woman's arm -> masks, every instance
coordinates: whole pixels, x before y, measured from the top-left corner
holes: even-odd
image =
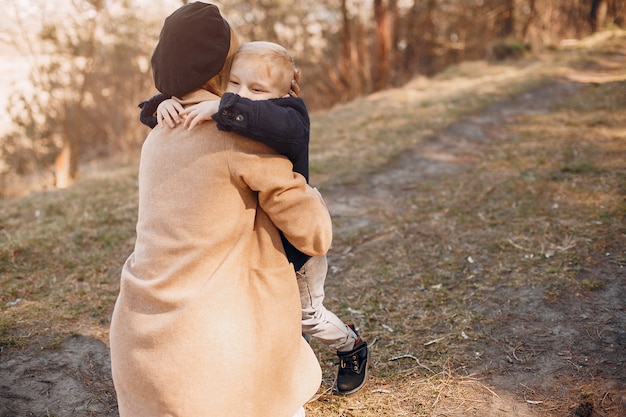
[[[329,248],[332,241],[332,222],[327,207],[318,191],[307,184],[303,176],[292,171],[291,163],[283,156],[278,155],[270,148],[252,140],[240,140],[233,140],[232,152],[226,153],[233,180],[257,192],[259,205],[285,237],[297,250],[309,256],[322,256]]]

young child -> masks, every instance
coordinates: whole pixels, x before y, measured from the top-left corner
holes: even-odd
[[[182,122],[189,129],[212,118],[221,130],[230,130],[270,146],[290,159],[294,169],[308,180],[309,168],[308,153],[310,121],[306,107],[302,99],[298,97],[300,76],[293,59],[282,46],[268,42],[249,42],[241,45],[233,62],[227,91],[220,100],[206,101],[184,109],[177,100],[157,96],[142,104],[142,122],[152,127],[158,124],[172,127]],[[286,255],[296,269],[302,304],[302,323],[304,336],[316,338],[326,345],[337,350],[339,364],[334,391],[344,395],[351,394],[361,389],[366,380],[369,351],[367,344],[359,335],[352,324],[346,325],[323,305],[325,280],[328,266],[326,256],[310,257],[299,251],[282,236]],[[153,109],[160,101],[155,117]]]

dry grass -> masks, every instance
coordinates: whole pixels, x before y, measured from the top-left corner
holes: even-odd
[[[626,183],[626,68],[613,66],[610,58],[626,41],[624,31],[599,35],[569,49],[525,61],[506,64],[466,63],[431,80],[418,79],[403,88],[379,93],[313,116],[312,181],[325,193],[357,198],[359,192],[382,192],[379,200],[371,197],[358,210],[359,216],[335,215],[337,235],[330,259],[327,306],[342,317],[354,319],[372,346],[371,380],[361,393],[345,398],[330,394],[335,363],[334,353],[314,342],[326,378],[318,400],[307,405],[308,417],[493,416],[564,416],[572,397],[558,397],[518,386],[512,393],[491,386],[470,369],[507,357],[514,363],[528,363],[541,354],[534,345],[516,339],[516,328],[525,325],[523,316],[512,316],[516,309],[533,309],[525,303],[557,303],[604,288],[606,281],[594,278],[580,279],[580,272],[595,266],[594,254],[615,251],[606,260],[624,266],[624,226]],[[0,201],[0,347],[27,351],[55,347],[67,334],[80,333],[106,340],[121,265],[133,247],[136,210],[135,167],[83,179],[71,189],[34,194],[22,199]],[[557,78],[587,82],[565,102],[559,102],[546,112],[514,114],[487,132],[491,140],[474,142],[451,153],[435,152],[424,156],[455,168],[440,175],[426,175],[378,185],[371,179],[402,163],[402,156],[423,145],[425,150],[444,127],[485,110],[489,105],[515,96]],[[526,300],[510,296],[522,289],[539,298]],[[607,399],[602,415],[617,417]],[[494,333],[509,329],[507,338]]]
[[[329,307],[342,317],[352,317],[374,344],[374,379],[358,400],[326,394],[308,408],[310,416],[467,416],[562,415],[577,400],[575,389],[566,397],[524,388],[519,382],[508,394],[471,377],[468,371],[504,356],[519,363],[538,359],[546,347],[540,343],[520,349],[528,341],[516,339],[516,329],[527,327],[533,306],[544,302],[551,306],[577,298],[582,300],[605,285],[602,278],[580,280],[580,272],[593,267],[592,253],[612,254],[611,262],[625,265],[624,232],[626,169],[626,69],[604,61],[624,41],[604,39],[597,44],[586,44],[553,57],[495,66],[472,62],[430,81],[417,80],[403,89],[381,93],[322,114],[314,119],[313,161],[322,171],[314,171],[313,182],[320,181],[322,192],[381,194],[380,201],[371,196],[362,200],[368,207],[356,210],[370,221],[355,227],[347,216],[336,216],[336,243],[329,257],[333,269],[328,279]],[[370,179],[395,167],[395,159],[415,149],[428,149],[433,136],[442,139],[442,128],[486,109],[488,105],[542,85],[554,79],[587,81],[567,102],[559,102],[544,112],[513,114],[487,132],[488,142],[470,141],[464,152],[422,154],[436,161],[462,167],[439,175],[421,176],[416,165],[416,179],[384,182]],[[333,375],[335,362],[332,354],[318,347],[326,375]],[[600,64],[612,69],[610,75],[595,71]],[[608,407],[605,415],[618,416],[621,409]],[[540,297],[531,302],[515,294]]]
[[[107,334],[111,308],[117,294],[120,265],[132,249],[134,242],[134,223],[136,219],[136,189],[135,169],[127,168],[86,179],[72,189],[38,193],[19,200],[6,200],[1,203],[0,220],[2,239],[0,254],[1,289],[0,302],[3,308],[0,318],[0,346],[25,346],[35,340],[53,344],[55,338],[73,332],[101,336]],[[54,335],[52,341],[47,340],[49,335]]]
[[[484,62],[469,62],[453,67],[432,79],[417,78],[401,88],[389,90],[356,100],[346,105],[339,105],[329,111],[314,115],[312,122],[313,137],[311,145],[312,170],[318,182],[348,182],[358,180],[358,176],[376,169],[410,146],[425,140],[428,136],[464,115],[476,113],[490,104],[515,96],[556,77],[572,73],[573,68],[582,67],[601,58],[603,54],[614,53],[620,46],[619,35],[608,33],[590,38],[579,45],[562,51],[558,54],[547,54],[509,63],[491,64]]]
[[[437,373],[419,362],[419,359],[411,355],[403,355],[389,360],[408,362],[403,366],[399,366],[392,376],[371,378],[365,390],[346,399],[333,395],[327,390],[318,398],[307,406],[307,415],[312,416],[360,417],[365,416],[402,416],[495,417],[525,417],[533,415],[528,405],[512,399],[505,393],[499,394],[473,376],[460,376],[448,367]]]

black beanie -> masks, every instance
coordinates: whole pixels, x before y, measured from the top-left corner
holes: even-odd
[[[166,18],[158,42],[151,59],[154,82],[157,89],[165,95],[181,97],[200,88],[209,80],[219,73],[225,62],[230,46],[230,28],[227,22],[220,14],[218,7],[214,5],[200,2],[195,2],[184,5]]]

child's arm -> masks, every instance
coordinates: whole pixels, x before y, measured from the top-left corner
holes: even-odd
[[[156,127],[157,123],[157,111],[158,105],[168,98],[168,97],[161,93],[159,93],[146,100],[139,103],[138,107],[141,109],[140,114],[140,121],[145,125],[151,128]]]
[[[222,130],[233,131],[250,139],[258,141],[267,145],[284,155],[294,164],[294,170],[302,174],[308,179],[308,151],[310,131],[310,122],[308,112],[302,99],[289,97],[266,100],[253,101],[232,93],[225,93],[220,100],[212,100],[199,103],[182,110],[179,103],[174,100],[166,100],[158,106],[157,118],[160,124],[167,123],[172,127],[181,121],[180,117],[185,118],[184,126],[190,129],[212,118],[217,122],[217,127]],[[174,107],[174,103],[179,107]]]
[[[184,126],[190,129],[212,118],[217,122],[218,128],[224,130],[231,130],[251,139],[259,141],[269,146],[288,157],[294,147],[308,146],[310,131],[310,122],[307,109],[303,101],[298,98],[283,98],[268,100],[254,101],[244,98],[232,93],[225,93],[221,100],[214,100],[202,102],[184,109],[178,102],[161,95],[156,112],[156,123],[161,124],[165,121],[171,128],[182,121],[180,116],[185,117]]]
[[[296,157],[302,154],[304,148],[308,154],[308,146],[310,134],[310,122],[308,112],[302,99],[293,97],[254,101],[250,100],[231,93],[225,93],[221,99],[218,112],[212,116],[221,130],[233,131],[251,139],[264,143],[289,158],[293,162]]]
[[[156,123],[161,126],[167,125],[172,128],[184,121],[184,126],[190,130],[197,125],[201,124],[211,119],[211,115],[217,112],[219,107],[219,100],[209,100],[184,108],[178,101],[171,99],[164,99],[158,106],[156,112]]]
[[[185,127],[190,130],[194,127],[207,121],[211,120],[211,116],[217,112],[219,108],[220,100],[208,100],[188,107],[179,113],[185,119],[184,124]]]
[[[151,128],[155,128],[158,124],[162,128],[165,124],[172,128],[183,121],[180,116],[184,110],[183,106],[178,102],[168,97],[161,93],[159,93],[154,96],[138,104],[140,110],[140,121],[144,124]],[[217,104],[216,106],[213,112],[217,111]],[[210,113],[208,117],[206,120],[210,119]],[[202,122],[196,122],[197,124]]]
[[[171,99],[166,99],[159,104],[157,108],[156,117],[158,125],[162,127],[166,125],[173,129],[178,123],[179,124],[183,121],[180,114],[184,109],[182,105],[178,101]]]

